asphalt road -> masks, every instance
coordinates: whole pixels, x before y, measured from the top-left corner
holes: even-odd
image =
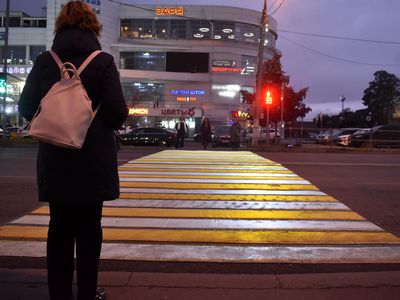
[[[287,152],[263,152],[256,152],[262,156],[282,164],[314,184],[321,190],[334,197],[369,220],[400,237],[400,153],[384,152],[367,153],[363,152],[355,153]],[[36,148],[0,148],[0,224],[4,224],[21,216],[39,206],[36,197],[35,166]],[[165,149],[153,147],[141,148],[125,148],[119,154],[119,163],[122,164],[130,160]]]

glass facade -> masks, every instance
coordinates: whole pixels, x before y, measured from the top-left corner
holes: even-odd
[[[120,68],[123,69],[143,70],[158,71],[165,71],[166,67],[166,52],[120,52]]]
[[[122,87],[125,99],[128,106],[132,107],[140,105],[146,107],[153,107],[155,108],[164,106],[164,95],[165,85],[160,83],[152,83],[134,82],[136,83],[128,82],[123,82]]]
[[[7,53],[5,53],[5,57],[7,58],[7,62],[8,64],[17,65],[28,64],[26,60],[26,46],[8,46]],[[4,57],[4,46],[0,46],[0,58]]]
[[[39,54],[46,51],[46,46],[44,45],[35,46],[37,45],[33,46],[30,46],[29,49],[29,63],[33,63],[36,59]]]
[[[256,25],[226,21],[185,20],[179,19],[159,20],[149,19],[121,19],[121,37],[125,39],[158,39],[162,38],[169,39],[191,39],[208,40],[213,39],[215,40],[236,41],[252,43],[258,43],[260,36],[260,28]],[[267,46],[271,47],[275,47],[275,37],[273,33],[266,32]]]

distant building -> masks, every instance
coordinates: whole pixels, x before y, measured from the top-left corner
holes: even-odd
[[[121,5],[116,2],[96,0],[86,0],[98,15],[103,27],[102,36],[100,41],[104,50],[112,54],[119,69],[124,92],[127,102],[131,109],[128,123],[135,125],[154,125],[172,128],[180,115],[185,115],[192,134],[203,116],[208,116],[214,124],[229,122],[233,118],[246,119],[250,111],[250,105],[243,103],[240,90],[255,92],[256,72],[261,12],[247,9],[221,6],[167,5],[158,6],[144,5]],[[12,12],[10,20],[9,49],[7,56],[10,65],[8,71],[21,80],[21,87],[37,55],[52,45],[55,20],[61,6],[68,0],[47,0],[47,17],[32,17],[20,12]],[[269,59],[274,54],[277,35],[277,22],[270,17],[266,35],[264,58]],[[18,95],[14,96],[15,101],[9,105],[14,107],[12,114],[16,114]],[[1,12],[1,25],[4,26],[4,12]]]

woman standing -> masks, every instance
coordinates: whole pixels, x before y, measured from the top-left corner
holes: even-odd
[[[184,118],[182,115],[177,123],[176,122],[175,128],[177,131],[177,135],[176,148],[181,149],[184,147],[184,140],[188,132],[188,128]]]
[[[204,118],[203,119],[200,128],[202,141],[203,149],[206,150],[209,143],[210,143],[211,137],[211,127],[209,119],[206,117]]]
[[[235,120],[230,129],[230,140],[232,148],[232,150],[238,150],[238,149],[240,145],[241,127],[238,120]]]
[[[81,73],[81,80],[92,102],[92,108],[95,109],[101,105],[88,131],[83,147],[79,150],[72,150],[51,145],[40,141],[37,159],[37,179],[39,195],[39,201],[49,202],[50,219],[47,242],[47,258],[48,280],[50,299],[71,299],[74,268],[74,248],[76,244],[76,256],[78,299],[95,299],[96,295],[98,264],[101,250],[102,238],[101,222],[103,201],[116,199],[119,195],[119,181],[117,167],[117,146],[113,130],[120,128],[128,112],[123,96],[118,73],[112,56],[101,51]],[[62,62],[71,62],[78,68],[91,53],[101,48],[98,40],[101,26],[90,5],[77,1],[72,1],[64,5],[56,21],[54,38],[52,49],[60,58]],[[29,121],[33,118],[40,101],[54,83],[60,80],[60,69],[48,51],[38,56],[19,100],[19,112]]]

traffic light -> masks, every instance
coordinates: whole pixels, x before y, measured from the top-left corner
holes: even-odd
[[[273,103],[273,97],[270,90],[267,90],[265,94],[265,104],[270,105]]]

